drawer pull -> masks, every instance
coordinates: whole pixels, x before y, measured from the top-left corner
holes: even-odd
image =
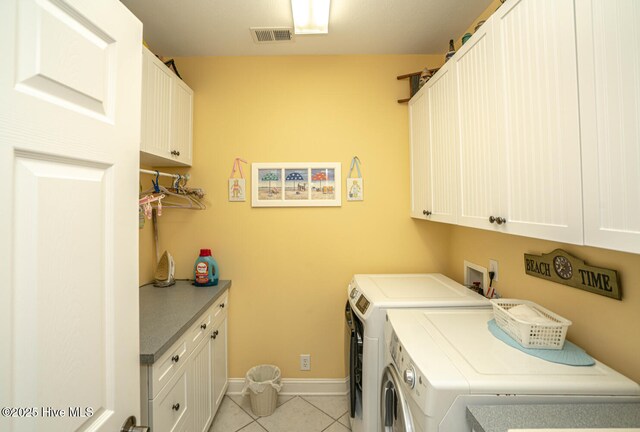
[[[225,303],[221,303],[219,306],[220,308],[224,308],[225,307]]]
[[[205,329],[207,328],[207,324],[206,323],[202,323],[204,324],[201,324],[200,328],[204,330]]]
[[[180,409],[180,405],[181,404],[177,403],[173,405],[172,408],[174,411],[178,411]]]
[[[498,225],[502,225],[502,224],[507,222],[506,218],[490,216],[489,218],[489,222],[493,224],[493,223],[497,223]]]
[[[180,359],[179,355],[175,354],[177,355],[175,355],[172,357],[172,361],[175,363],[177,363]]]
[[[213,332],[211,336],[211,338],[216,339],[217,336],[219,332],[218,330],[217,330]]]

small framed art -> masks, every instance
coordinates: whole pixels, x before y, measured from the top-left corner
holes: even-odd
[[[330,162],[332,163],[252,163],[252,207],[296,207],[341,206],[341,163]]]

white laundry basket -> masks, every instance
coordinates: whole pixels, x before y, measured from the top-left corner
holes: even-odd
[[[249,392],[252,412],[257,416],[269,416],[276,410],[278,393],[281,389],[281,373],[279,367],[272,365],[259,365],[252,368],[247,372],[245,380],[245,385],[242,392],[243,396]]]
[[[526,348],[559,350],[563,348],[568,328],[572,322],[530,301],[515,299],[491,299],[495,320],[497,325],[517,342],[522,346]],[[525,321],[516,317],[508,311],[517,305],[527,305],[541,315],[547,318],[549,322],[543,323],[534,323]]]

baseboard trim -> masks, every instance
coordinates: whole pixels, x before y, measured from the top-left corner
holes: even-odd
[[[336,379],[300,379],[290,378],[292,379],[282,378],[282,386],[281,395],[316,395],[320,396],[325,395],[344,395],[348,394],[348,378]],[[228,383],[227,394],[232,395],[240,395],[244,386],[245,378],[229,378]]]

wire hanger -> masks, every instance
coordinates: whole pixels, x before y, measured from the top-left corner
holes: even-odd
[[[175,192],[159,184],[159,174],[156,170],[156,178],[151,180],[153,187],[141,193],[141,195],[147,195],[152,192],[156,194],[160,193],[165,195],[161,204],[163,208],[176,208],[200,210],[206,209],[206,205],[197,198],[186,193],[180,193],[181,186],[178,184],[178,188],[174,188]],[[178,182],[179,183],[183,181],[185,177],[179,175]],[[173,186],[177,185],[175,181]],[[201,196],[204,196],[203,191]]]

